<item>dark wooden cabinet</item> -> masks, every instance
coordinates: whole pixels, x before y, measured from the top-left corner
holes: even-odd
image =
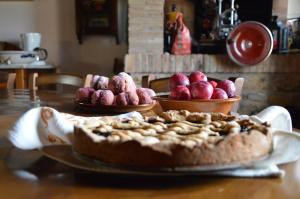
[[[235,0],[235,6],[237,10],[238,18],[240,22],[249,21],[257,21],[262,23],[266,25],[266,26],[270,25],[271,19],[272,14],[273,0]],[[196,40],[200,40],[201,36],[204,34],[208,35],[210,31],[212,31],[213,26],[215,22],[217,11],[216,13],[216,8],[217,4],[212,1],[200,0],[194,0],[195,6],[195,12],[194,35],[193,35]],[[222,6],[223,10],[229,8],[232,0],[222,0]],[[204,29],[209,26],[208,30]],[[212,2],[208,5],[207,2]]]
[[[82,44],[84,37],[88,35],[112,35],[117,36],[117,0],[76,0],[76,32],[79,44]]]
[[[270,25],[271,19],[272,14],[273,0],[253,0],[249,1],[241,0],[236,0],[236,4],[238,5],[238,14],[239,18],[242,22],[245,21],[257,21],[262,23],[266,25]]]

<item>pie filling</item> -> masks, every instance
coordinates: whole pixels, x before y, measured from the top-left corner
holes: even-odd
[[[249,134],[252,132],[259,132],[267,136],[268,136],[270,127],[267,123],[260,124],[248,119],[241,119],[237,117],[218,113],[193,113],[186,111],[177,111],[174,110],[170,111],[164,112],[158,116],[145,117],[142,119],[133,118],[127,119],[106,118],[101,120],[89,120],[79,127],[89,134],[95,142],[107,141],[109,143],[120,143],[134,140],[145,146],[160,143],[169,144],[167,143],[183,145],[191,149],[204,143],[204,142],[209,145],[214,145],[228,137],[240,134]]]

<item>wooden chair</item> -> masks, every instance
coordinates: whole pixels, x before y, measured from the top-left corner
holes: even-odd
[[[91,85],[92,80],[93,78],[93,74],[87,74],[84,81],[84,87],[90,87]]]
[[[149,88],[153,89],[156,93],[168,92],[169,90],[169,77],[155,79],[155,75],[150,74],[152,75],[143,76],[142,79],[142,87]],[[244,82],[244,78],[240,77],[230,77],[229,79],[234,82],[234,83],[236,87],[236,95],[242,96],[242,90]],[[239,102],[236,102],[233,107],[231,111],[232,112],[237,112],[237,111],[239,107]],[[207,77],[210,82],[212,80],[218,82],[221,80],[214,78]]]
[[[29,82],[29,89],[34,90],[39,90],[37,89],[41,86],[60,85],[67,85],[75,87],[84,87],[86,83],[86,81],[82,77],[75,75],[59,73],[49,74],[42,74],[34,73],[30,75]]]
[[[16,78],[16,73],[0,72],[0,89],[7,89],[11,90],[14,89],[15,82]]]

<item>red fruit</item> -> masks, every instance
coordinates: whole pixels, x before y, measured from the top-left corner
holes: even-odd
[[[113,95],[112,91],[108,90],[102,90],[100,94],[100,96],[99,101],[101,105],[112,105],[114,101],[114,93]]]
[[[191,99],[191,96],[190,91],[186,86],[180,85],[178,86],[174,89],[171,92],[169,96],[170,99],[183,100],[187,100]]]
[[[146,92],[146,90],[142,88],[138,88],[137,90],[136,88],[136,92],[138,96],[139,100],[139,104],[149,104],[153,103],[152,97],[149,94],[147,90]]]
[[[118,94],[126,91],[126,79],[123,77],[115,75],[115,76],[112,77],[109,81],[108,86],[109,90],[110,90],[116,95]]]
[[[96,91],[94,89],[89,87],[84,87],[86,88],[80,88],[76,91],[75,96],[76,100],[79,102],[81,102],[90,103],[92,94]]]
[[[96,89],[97,89],[97,83],[100,77],[99,75],[93,75],[92,79],[90,83],[90,87]]]
[[[228,99],[228,95],[227,94],[223,89],[219,88],[215,88],[211,97],[211,99]]]
[[[128,74],[124,72],[122,72],[117,75],[123,78],[124,80],[125,78],[125,83],[126,83],[125,87],[125,91],[128,92],[135,92],[136,88],[136,85],[132,77]]]
[[[182,85],[186,86],[190,84],[189,80],[187,76],[181,73],[176,73],[170,77],[169,81],[169,85],[170,91],[171,91],[177,87],[178,85]]]
[[[128,100],[128,104],[131,105],[138,105],[139,103],[139,98],[136,92],[135,91],[133,92],[128,92],[126,93]]]
[[[124,106],[128,105],[128,101],[127,96],[125,92],[122,92],[115,96],[115,104],[120,106]]]
[[[104,76],[99,76],[98,80],[95,86],[95,87],[97,90],[101,90],[108,89],[109,78]]]
[[[96,91],[95,91],[91,97],[91,103],[94,105],[112,105],[114,101],[114,96],[112,92],[113,91],[107,90],[98,90]]]
[[[139,90],[142,90],[146,92],[151,96],[149,97],[155,97],[156,95],[155,91],[149,88],[139,88]]]
[[[235,85],[232,81],[228,80],[224,80],[220,81],[217,85],[217,88],[221,88],[222,89],[226,92],[229,98],[234,97],[235,95],[236,89]]]
[[[200,82],[196,82],[192,84],[191,83],[190,89],[192,90],[190,90],[192,98],[197,99],[210,99],[213,93],[213,87],[209,82],[205,81],[198,81]]]
[[[192,72],[189,77],[189,80],[191,84],[195,82],[202,81],[207,81],[207,78],[205,74],[199,71],[194,71],[196,72]]]
[[[212,80],[208,82],[214,87],[212,88],[215,88],[217,87],[217,82]]]

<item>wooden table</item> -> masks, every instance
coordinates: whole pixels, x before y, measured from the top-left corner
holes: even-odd
[[[0,64],[0,70],[10,72],[12,72],[16,73],[16,88],[19,89],[23,89],[28,88],[28,80],[31,73],[36,73],[34,72],[41,73],[50,73],[57,72],[58,70],[56,67],[50,64],[48,64],[42,61],[38,62],[30,64]]]
[[[60,94],[48,92],[42,92],[38,93],[39,97],[35,97],[27,90],[18,90],[11,93],[4,91],[0,91],[0,194],[0,198],[50,198],[54,199],[63,198],[132,198],[141,199],[146,198],[187,199],[192,198],[199,199],[234,198],[285,199],[300,198],[300,161],[281,166],[286,172],[285,177],[281,179],[275,178],[244,178],[222,177],[202,177],[158,178],[140,178],[128,176],[126,177],[103,175],[76,170],[42,156],[39,151],[35,150],[29,151],[24,151],[17,149],[11,145],[5,137],[8,129],[23,112],[35,106],[50,106],[55,108],[60,111],[74,113],[73,99],[73,93],[68,93]]]

